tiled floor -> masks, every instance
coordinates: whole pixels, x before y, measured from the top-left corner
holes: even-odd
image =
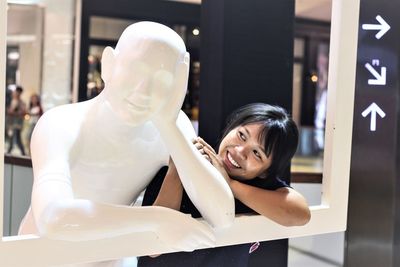
[[[296,249],[289,248],[288,265],[288,267],[339,267],[343,266],[339,263],[336,263],[331,261],[312,256],[313,255],[306,254]]]
[[[344,232],[335,232],[337,233],[332,233],[301,237],[289,239],[289,248],[288,267],[339,267],[343,266],[344,258],[344,247],[345,239]]]

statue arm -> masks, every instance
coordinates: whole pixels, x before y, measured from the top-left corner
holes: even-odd
[[[144,220],[151,222],[150,213],[145,209],[141,210],[98,203],[88,200],[74,198],[70,170],[70,164],[73,159],[70,155],[71,148],[77,139],[75,135],[77,131],[79,122],[69,123],[69,119],[61,120],[67,114],[72,115],[70,110],[65,107],[60,107],[45,113],[38,123],[34,131],[31,142],[31,146],[34,176],[34,183],[32,193],[32,209],[39,234],[51,238],[65,240],[86,240],[103,238],[131,232],[149,230],[153,225],[144,223]],[[79,110],[80,106],[73,107]]]
[[[75,128],[65,120],[60,123],[60,114],[56,115],[49,111],[39,121],[33,135],[31,144],[34,174],[34,182],[32,194],[32,211],[39,234],[52,239],[74,241],[93,240],[114,237],[122,235],[148,231],[156,234],[163,243],[178,250],[192,250],[199,244],[213,245],[213,235],[210,229],[205,224],[177,211],[162,207],[135,207],[95,202],[87,199],[75,199],[70,173],[70,151],[73,143]],[[63,113],[72,116],[72,114],[64,111]]]
[[[162,214],[163,210],[154,210],[152,211],[145,207],[141,208],[113,205],[91,201],[86,199],[74,199],[71,186],[66,180],[64,176],[55,174],[49,174],[41,177],[41,181],[35,185],[32,194],[32,208],[38,230],[40,235],[52,239],[74,241],[78,241],[99,239],[117,236],[136,232],[151,231],[156,232],[156,214]]]
[[[205,159],[193,144],[192,141],[196,136],[190,121],[185,114],[181,111],[175,124],[167,121],[154,121],[158,128],[175,164],[183,186],[194,204],[206,220],[214,227],[225,227],[232,224],[234,217],[234,200],[232,192],[229,186],[220,172]]]
[[[48,238],[57,240],[76,241],[96,240],[143,232],[152,232],[168,247],[178,250],[191,251],[200,245],[213,246],[215,241],[212,231],[207,225],[175,210],[162,207],[134,207],[94,202],[86,199],[74,199],[70,185],[54,175],[49,175],[34,187],[32,198],[32,208],[39,234]]]
[[[74,199],[69,185],[56,177],[52,174],[51,179],[45,179],[35,187],[33,193],[32,207],[40,235],[54,240],[77,241],[96,240],[143,232],[152,232],[167,246],[178,250],[191,251],[201,244],[209,246],[214,246],[214,237],[212,231],[205,224],[177,211],[162,207],[135,207],[94,202],[86,199]]]

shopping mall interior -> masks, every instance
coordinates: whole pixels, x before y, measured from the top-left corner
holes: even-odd
[[[327,123],[329,117],[342,116],[340,111],[327,112],[330,97],[335,97],[335,79],[332,75],[330,63],[335,60],[342,64],[341,59],[347,54],[332,54],[331,46],[347,43],[333,27],[333,8],[339,10],[335,20],[340,20],[340,12],[345,9],[329,0],[288,0],[274,1],[202,0],[6,0],[4,6],[6,15],[6,35],[0,37],[5,43],[5,101],[4,126],[3,239],[17,238],[19,225],[31,203],[31,194],[34,178],[31,159],[30,142],[34,128],[42,114],[58,106],[91,100],[99,96],[104,88],[101,65],[103,52],[106,47],[115,47],[119,38],[126,27],[139,21],[154,21],[170,27],[182,38],[190,55],[188,85],[182,108],[190,120],[197,134],[213,146],[217,145],[228,114],[239,106],[253,102],[262,102],[285,107],[299,128],[299,145],[284,178],[292,187],[303,195],[312,211],[324,205],[329,208],[330,188],[340,177],[330,178],[329,171],[339,166],[330,156],[335,147],[330,142]],[[398,246],[397,197],[396,169],[398,143],[394,132],[398,128],[396,117],[386,110],[390,134],[379,128],[379,117],[376,131],[387,146],[392,149],[381,153],[372,139],[362,140],[354,137],[360,124],[356,114],[362,112],[366,101],[356,86],[352,154],[347,154],[346,145],[337,148],[347,167],[350,183],[345,179],[339,182],[344,184],[344,228],[327,221],[335,219],[334,215],[325,220],[327,225],[324,229],[311,221],[310,230],[288,232],[261,239],[245,266],[310,267],[396,266],[400,259],[395,252]],[[357,54],[357,71],[355,60],[353,68],[356,75],[349,74],[348,79],[365,88],[360,80],[366,69],[378,80],[379,72],[370,69],[380,65],[397,68],[398,50],[380,49],[376,43],[367,43],[365,50],[361,44],[366,35],[363,31],[358,36],[358,46],[340,48]],[[398,85],[394,81],[389,84],[391,77],[397,81],[397,71],[388,70],[386,98],[379,96],[374,103],[384,102],[396,115]],[[357,0],[358,6],[349,12],[358,18],[375,23],[374,4]],[[377,177],[387,176],[388,181],[363,187],[363,175],[371,182],[370,175]],[[395,37],[390,37],[396,28],[394,24],[382,39],[386,45],[397,43]],[[370,151],[363,143],[373,144],[377,161],[363,159]],[[386,160],[381,170],[359,170],[369,163],[372,168],[382,160]],[[388,20],[393,11],[382,8],[380,15],[390,23],[395,23],[396,19]],[[374,53],[371,67],[364,67],[361,63]],[[15,100],[21,113],[17,119],[8,110],[16,109]],[[391,56],[391,62],[375,61],[377,57]],[[367,202],[361,191],[368,193],[376,191]],[[371,212],[382,219],[371,218]],[[340,126],[333,123],[333,130]],[[133,205],[140,205],[140,199]],[[357,29],[352,36],[357,37]]]

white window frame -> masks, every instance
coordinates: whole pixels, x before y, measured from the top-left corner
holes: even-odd
[[[247,242],[295,237],[341,231],[346,229],[349,178],[355,79],[359,9],[360,0],[333,0],[332,7],[328,101],[327,112],[323,180],[322,200],[321,205],[311,207],[312,219],[305,227],[283,227],[259,215],[245,216],[236,217],[233,227],[217,233],[217,246],[221,246]],[[135,256],[162,253],[168,252],[157,242],[156,235],[149,233],[140,233],[102,240],[79,242],[54,241],[34,236],[24,236],[2,237],[0,243],[0,266],[46,266],[113,259],[129,256]],[[7,4],[7,0],[0,0],[0,85],[5,86],[5,77]],[[1,105],[0,112],[0,151],[4,151],[4,113],[5,91],[1,89],[0,100]],[[3,185],[4,179],[0,179],[0,229],[3,229]],[[0,175],[4,174],[4,162],[0,161]]]

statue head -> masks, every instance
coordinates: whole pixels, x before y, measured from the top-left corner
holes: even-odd
[[[152,22],[140,22],[131,25],[125,29],[120,38],[115,49],[108,47],[104,50],[102,58],[102,77],[105,83],[105,87],[104,94],[113,111],[126,122],[133,125],[138,125],[150,119],[153,115],[157,114],[160,110],[164,110],[165,105],[170,105],[172,99],[181,99],[180,104],[175,104],[177,107],[169,107],[170,110],[179,111],[186,92],[186,88],[177,88],[176,83],[179,79],[177,69],[182,68],[182,64],[186,65],[186,69],[188,72],[189,57],[184,42],[176,32],[164,25]]]

